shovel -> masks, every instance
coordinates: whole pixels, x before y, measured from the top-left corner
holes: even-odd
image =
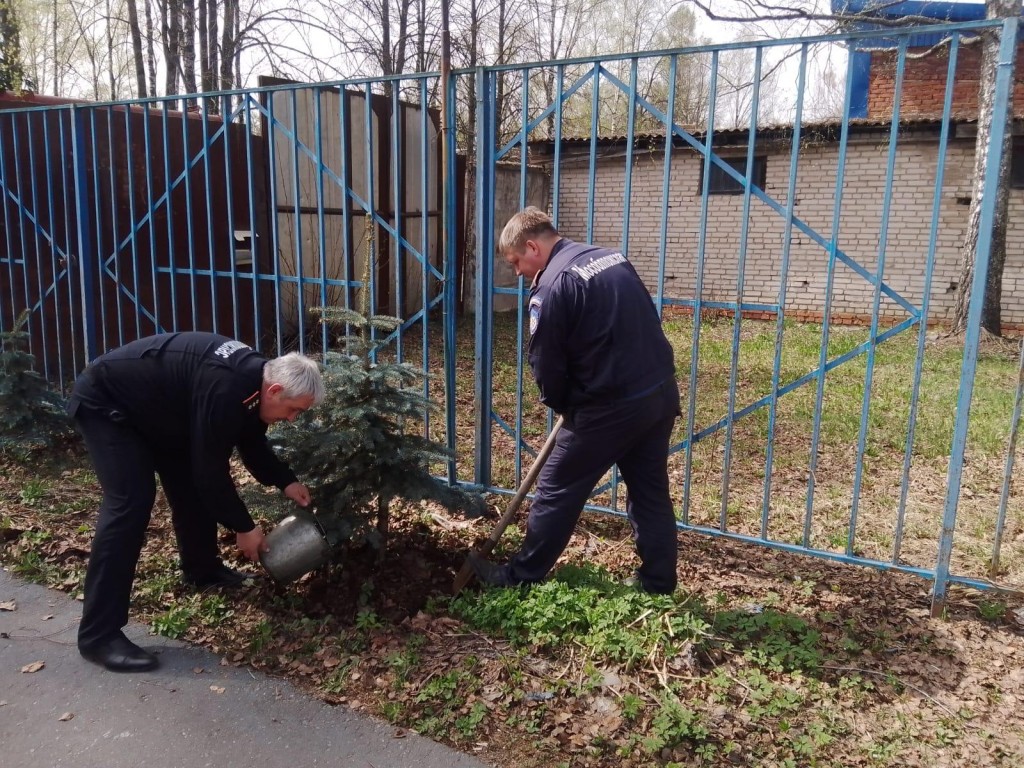
[[[553,450],[557,435],[564,423],[564,417],[559,416],[536,459],[501,518],[485,542],[467,558],[453,583],[453,594],[458,594],[469,582],[473,575],[471,557],[484,557],[490,553],[514,518],[517,511]]]

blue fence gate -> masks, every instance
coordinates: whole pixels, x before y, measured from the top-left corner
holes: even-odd
[[[107,104],[64,103],[30,107],[11,97],[0,104],[0,238],[0,330],[10,329],[24,311],[40,368],[55,383],[65,385],[93,356],[132,339],[160,331],[203,329],[238,337],[273,355],[291,348],[318,354],[336,341],[315,308],[340,305],[401,316],[402,327],[382,342],[389,353],[436,373],[424,391],[445,410],[424,428],[457,456],[444,470],[450,481],[510,494],[551,423],[525,370],[524,287],[495,254],[496,235],[509,214],[530,203],[549,208],[563,235],[621,249],[645,280],[674,344],[684,406],[670,463],[681,528],[846,562],[910,572],[934,581],[934,608],[942,607],[949,584],[1021,583],[1020,522],[1020,491],[1013,472],[1021,404],[1021,357],[979,350],[981,310],[1018,19],[705,47],[454,72],[310,85],[268,80],[253,90]],[[1000,61],[968,331],[963,343],[928,344],[929,325],[948,319],[958,279],[957,252],[969,203],[976,120],[954,109],[962,46],[987,30],[1001,36]],[[943,106],[924,117],[909,110],[920,45],[942,49]],[[851,66],[836,89],[822,91],[824,50],[878,54],[879,78]],[[614,469],[593,495],[591,509],[621,515],[623,490]],[[454,132],[441,129],[474,108],[475,135],[460,137],[458,149],[473,160],[466,188]],[[1010,298],[1024,265],[1010,255],[1003,275]],[[1024,327],[1024,308],[1008,298],[1003,319]],[[1014,190],[1009,215],[1020,216],[1024,201]],[[473,322],[456,319],[464,296]],[[884,108],[862,113],[878,97]]]

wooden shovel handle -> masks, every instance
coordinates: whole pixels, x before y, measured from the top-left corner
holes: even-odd
[[[564,423],[564,416],[559,416],[534,462],[502,516],[485,542],[471,556],[483,557],[491,552],[508,526],[512,522],[519,507],[529,492],[554,448],[557,435]],[[455,578],[453,585],[453,594],[457,594],[470,580],[473,574],[471,562],[468,558]]]

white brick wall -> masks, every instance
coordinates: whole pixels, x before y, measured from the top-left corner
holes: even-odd
[[[937,156],[937,141],[901,139],[896,159],[885,256],[884,281],[916,306],[921,306],[933,203]],[[620,151],[598,159],[593,206],[593,234],[588,238],[587,227],[590,199],[588,157],[563,157],[559,193],[561,232],[568,237],[612,247],[622,246],[625,160]],[[887,142],[852,143],[848,146],[838,247],[872,274],[877,270],[887,164]],[[694,298],[700,223],[700,157],[694,151],[673,150],[666,233],[665,296]],[[959,247],[966,226],[974,141],[950,142],[942,191],[929,316],[932,321],[946,320],[951,314],[959,272]],[[653,293],[657,284],[663,209],[664,153],[643,151],[633,158],[628,255]],[[704,300],[736,300],[743,195],[710,196],[704,248]],[[785,219],[758,199],[752,199],[743,291],[744,302],[773,304],[778,301]],[[795,214],[827,240],[832,226],[838,143],[818,143],[801,148],[798,170]],[[794,226],[787,285],[786,312],[820,315],[823,309],[828,259],[827,251]],[[1003,321],[1006,326],[1024,325],[1024,190],[1012,190],[1003,289]],[[862,316],[871,314],[873,295],[871,284],[838,261],[834,281],[833,315]],[[785,209],[790,163],[789,146],[757,152],[767,157],[766,192]],[[897,320],[907,316],[897,304],[882,296],[881,313]]]

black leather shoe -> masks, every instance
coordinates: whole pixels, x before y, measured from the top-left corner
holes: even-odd
[[[186,584],[197,589],[203,590],[213,588],[220,588],[233,589],[243,586],[246,581],[255,578],[253,575],[240,572],[227,567],[222,563],[214,570],[201,576],[187,575],[183,578]]]
[[[489,586],[508,587],[518,586],[511,577],[509,565],[499,565],[471,553],[468,558],[472,569],[478,580],[482,583]]]
[[[80,653],[83,658],[116,672],[143,672],[155,669],[158,665],[157,657],[134,644],[120,632],[115,635],[91,648],[80,648]]]

